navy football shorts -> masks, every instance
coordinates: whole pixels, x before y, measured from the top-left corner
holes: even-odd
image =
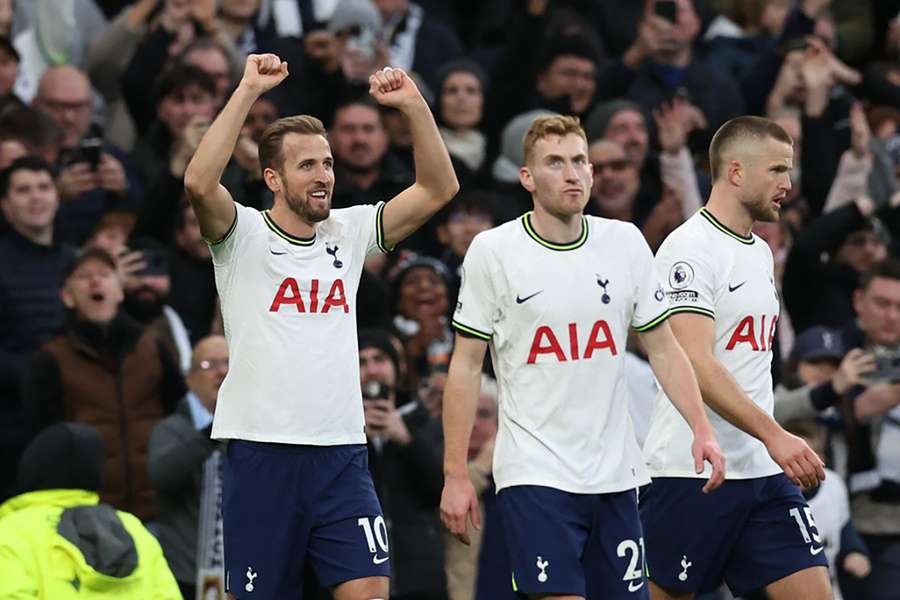
[[[331,587],[349,580],[373,576],[389,576],[388,540],[386,526],[368,468],[368,455],[366,445],[316,446],[276,444],[233,440],[228,443],[223,475],[223,530],[226,589],[237,598],[266,599],[300,598],[305,561],[309,560],[322,586]]]
[[[782,473],[766,477],[725,481],[721,487],[706,495],[701,490],[706,481],[698,478],[657,478],[640,492],[640,512],[646,543],[650,579],[665,589],[681,592],[705,592],[717,589],[723,580],[734,594],[739,596],[763,587],[798,571],[815,566],[827,566],[822,541],[809,508],[798,487]]]
[[[505,488],[498,493],[497,500],[512,570],[513,589],[521,595],[542,594],[577,595],[593,600],[643,600],[649,598],[646,576],[643,543],[635,490],[604,494],[575,494],[549,487],[524,485]]]

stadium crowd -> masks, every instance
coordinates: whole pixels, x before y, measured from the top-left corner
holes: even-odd
[[[311,113],[325,122],[335,162],[334,209],[388,200],[413,182],[412,138],[403,114],[380,106],[367,94],[369,74],[387,65],[410,71],[434,111],[462,188],[451,204],[390,254],[368,259],[354,309],[359,327],[359,361],[372,476],[384,511],[392,558],[391,598],[413,600],[513,599],[492,490],[491,457],[497,426],[497,389],[487,366],[468,456],[485,523],[467,548],[444,531],[438,513],[442,484],[441,401],[454,339],[448,322],[459,290],[462,260],[475,234],[530,211],[531,197],[519,184],[523,136],[536,115],[577,114],[587,133],[594,180],[587,214],[634,222],[655,251],[670,232],[704,205],[710,189],[707,149],[713,131],[742,113],[769,116],[794,137],[793,187],[779,223],[759,223],[754,232],[771,246],[782,310],[774,335],[777,420],[815,443],[831,471],[823,487],[807,491],[843,599],[900,598],[900,261],[900,0],[240,0],[0,0],[0,502],[0,598],[39,590],[53,598],[75,597],[80,586],[105,585],[116,598],[224,597],[221,580],[220,443],[209,438],[217,391],[230,367],[210,252],[184,191],[184,173],[200,139],[240,78],[246,54],[272,52],[288,62],[291,76],[252,107],[222,180],[238,203],[264,211],[273,199],[261,176],[256,146],[266,126],[282,116]],[[632,420],[642,444],[658,388],[639,345],[632,345],[627,361]],[[61,538],[90,559],[72,562],[64,584],[43,581],[30,549]],[[752,330],[746,336],[765,351],[769,332]],[[305,597],[326,597],[310,576]],[[43,514],[57,515],[59,528],[42,529]]]

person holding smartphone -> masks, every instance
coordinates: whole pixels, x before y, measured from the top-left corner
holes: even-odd
[[[40,80],[33,105],[51,118],[62,131],[62,139],[57,166],[57,184],[62,202],[59,224],[60,240],[80,245],[89,235],[93,226],[102,214],[110,210],[135,208],[139,197],[135,179],[126,169],[124,155],[117,149],[102,141],[92,124],[93,108],[93,91],[85,73],[73,65],[57,65],[46,70]]]

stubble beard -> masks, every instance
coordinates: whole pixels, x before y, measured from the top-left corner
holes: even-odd
[[[310,204],[309,200],[302,196],[293,194],[285,180],[285,197],[288,207],[302,220],[308,223],[315,223],[323,221],[329,217],[330,211],[330,195],[328,198],[328,205],[323,209],[319,209],[314,207]]]

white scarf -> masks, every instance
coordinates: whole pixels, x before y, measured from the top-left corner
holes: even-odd
[[[197,600],[225,600],[224,558],[222,509],[223,489],[221,473],[222,463],[222,455],[220,450],[215,450],[204,463],[203,467],[201,495],[198,520],[197,581]]]
[[[441,126],[440,131],[449,153],[461,161],[472,171],[478,171],[484,160],[486,143],[484,135],[475,129],[464,131],[457,131]]]

